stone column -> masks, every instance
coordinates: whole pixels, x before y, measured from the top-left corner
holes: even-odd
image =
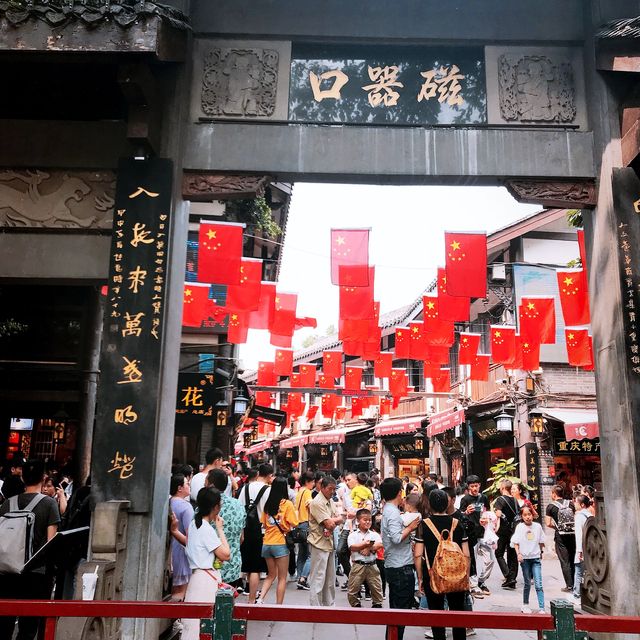
[[[606,511],[607,535],[607,553],[611,582],[609,593],[611,615],[640,615],[640,542],[638,536],[628,534],[640,527],[640,439],[637,429],[640,417],[633,409],[622,316],[621,286],[618,263],[617,222],[613,204],[612,169],[621,166],[620,131],[620,102],[632,85],[617,77],[596,71],[595,56],[595,38],[587,36],[585,56],[589,118],[595,134],[595,156],[599,171],[598,208],[592,213],[584,212],[587,243],[591,312],[601,446],[601,455]],[[638,15],[637,2],[611,3],[606,0],[591,0],[585,7],[585,32],[592,35],[606,21],[621,15]],[[618,13],[612,16],[613,3],[617,5]]]

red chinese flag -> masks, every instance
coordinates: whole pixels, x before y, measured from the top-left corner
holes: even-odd
[[[325,418],[331,418],[335,409],[333,405],[333,401],[338,398],[332,394],[326,394],[321,397],[321,403],[320,407],[321,411],[321,415]]]
[[[391,370],[393,365],[393,354],[389,352],[379,353],[378,357],[374,361],[374,376],[377,378],[389,378],[391,374]]]
[[[268,329],[273,316],[276,292],[276,284],[273,282],[268,282],[262,281],[260,287],[260,296],[257,310],[249,313],[249,328],[265,330]]]
[[[371,332],[370,339],[363,344],[362,355],[363,360],[374,361],[378,358],[379,355],[381,331],[377,328]]]
[[[450,368],[443,368],[438,371],[437,375],[430,376],[431,381],[434,393],[447,393],[451,390],[450,373]]]
[[[488,381],[489,373],[490,354],[477,354],[474,361],[471,365],[470,370],[470,380],[481,381]]]
[[[276,349],[275,356],[274,371],[277,376],[288,376],[292,373],[293,359],[293,351],[290,349],[282,348],[280,349]]]
[[[296,317],[295,322],[294,328],[295,330],[303,328],[317,328],[317,319],[312,317]]]
[[[270,344],[277,347],[286,348],[291,348],[292,344],[292,336],[288,335],[284,336],[271,333],[270,336]]]
[[[593,368],[593,359],[591,343],[587,328],[581,327],[565,327],[565,336],[568,358],[568,362],[571,366]]]
[[[302,393],[293,392],[288,394],[288,398],[287,402],[288,408],[288,412],[292,418],[296,418],[303,414],[304,406],[302,400]]]
[[[248,330],[246,314],[232,312],[229,317],[227,338],[229,343],[238,344],[246,343],[248,335]]]
[[[446,283],[447,293],[452,296],[462,296],[472,298],[486,298],[487,286],[487,244],[486,233],[465,233],[445,232],[446,270]]]
[[[243,248],[243,233],[244,225],[233,223],[219,223],[201,222],[199,229],[198,267],[197,280],[201,282],[232,285],[238,285],[241,281],[241,263]]]
[[[338,351],[325,351],[323,354],[323,373],[332,378],[339,378],[342,374],[342,352]]]
[[[586,272],[582,269],[567,269],[563,270],[557,270],[557,276],[560,299],[565,326],[573,326],[586,325],[590,323],[590,316]]]
[[[240,272],[240,283],[237,285],[227,285],[227,293],[226,306],[231,309],[238,311],[253,311],[258,309],[262,276],[262,260],[247,258],[243,258],[241,263]]]
[[[195,327],[200,328],[205,321],[209,319],[213,304],[211,299],[209,299],[210,285],[199,285],[192,283],[185,283],[184,287],[183,302],[183,312],[182,325],[186,327]]]
[[[299,366],[299,371],[301,379],[301,386],[307,388],[314,387],[316,380],[316,366],[311,364],[303,364]]]
[[[362,385],[362,381],[363,367],[353,367],[347,366],[345,374],[345,389],[352,390],[360,390]]]
[[[368,319],[373,317],[375,313],[374,306],[374,291],[375,267],[369,267],[368,286],[340,286],[339,293],[339,318],[360,319]]]
[[[363,407],[364,402],[363,401],[364,399],[357,397],[353,397],[351,400],[351,418],[361,417],[363,409],[367,407]]]
[[[347,409],[345,406],[336,406],[335,411],[335,420],[336,422],[340,422],[344,421]]]
[[[410,332],[409,328],[400,328],[396,327],[395,332],[395,357],[398,359],[410,358]]]
[[[307,411],[306,418],[308,422],[312,422],[317,414],[319,409],[319,405],[314,405],[309,407]]]
[[[434,364],[449,364],[450,358],[450,348],[447,346],[429,346],[428,351],[428,358],[424,359]]]
[[[516,358],[516,330],[515,326],[497,325],[491,325],[491,353],[493,362],[507,366],[513,365]]]
[[[380,398],[380,407],[379,412],[381,417],[383,416],[387,416],[390,414],[391,406],[391,399],[386,397]]]
[[[521,303],[518,309],[520,318],[520,335],[524,339],[542,344],[555,344],[555,331],[556,327],[554,298],[536,297],[530,296],[521,298]]]
[[[362,343],[366,342],[369,336],[369,332],[370,324],[369,320],[358,320],[343,318],[339,318],[339,338],[344,342],[355,342]]]
[[[256,405],[266,407],[271,407],[273,400],[273,396],[270,392],[264,391],[256,391],[255,395],[255,399]]]
[[[300,388],[304,385],[302,385],[301,377],[299,372],[293,372],[290,376],[290,386],[293,388]]]
[[[368,287],[370,283],[369,260],[369,229],[331,229],[331,281],[334,285],[358,287]]]
[[[408,389],[408,378],[405,369],[397,368],[393,368],[389,380],[389,389],[394,399],[406,396]]]
[[[298,294],[276,292],[274,300],[274,311],[271,323],[269,327],[271,333],[281,336],[292,336],[295,329],[296,313]]]
[[[409,327],[410,333],[410,359],[423,360],[427,357],[427,345],[423,337],[423,322],[411,322]]]
[[[275,386],[277,383],[277,377],[275,373],[275,364],[272,362],[266,362],[262,361],[259,362],[257,378],[257,384],[261,386]]]
[[[347,356],[357,356],[361,357],[364,349],[364,343],[361,341],[343,341],[343,353]]]
[[[577,235],[579,247],[579,251],[581,262],[582,267],[586,273],[588,269],[586,251],[586,246],[585,242],[584,229],[577,229]]]
[[[481,334],[475,333],[461,332],[460,335],[458,364],[463,365],[474,365],[478,350],[481,337]]]
[[[468,322],[470,318],[470,302],[469,297],[448,295],[446,287],[446,269],[441,267],[437,271],[438,293],[439,317],[442,321]]]
[[[540,365],[539,355],[540,351],[540,344],[537,342],[524,337],[520,337],[521,368],[526,371],[532,371],[538,369]]]
[[[335,389],[335,381],[334,377],[329,376],[324,373],[320,373],[318,380],[320,388],[327,389]]]

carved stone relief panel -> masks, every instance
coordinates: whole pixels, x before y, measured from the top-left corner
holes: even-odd
[[[563,47],[518,48],[512,47],[486,47],[486,63],[489,123],[494,124],[525,125],[561,125],[586,128],[586,115],[584,89],[584,74],[581,53],[577,48]]]
[[[570,180],[529,180],[513,179],[505,181],[505,185],[515,199],[519,202],[531,204],[540,204],[546,207],[558,207],[587,209],[596,207],[597,199],[596,187],[594,179]]]
[[[61,170],[16,170],[6,169],[0,171],[0,226],[27,228],[55,228],[108,229],[112,228],[115,188],[115,173],[108,171],[84,172],[68,172]]]
[[[192,92],[192,113],[195,120],[202,119],[286,120],[287,115],[290,61],[290,43],[284,42],[231,41],[219,40],[197,40],[195,44],[194,69]]]

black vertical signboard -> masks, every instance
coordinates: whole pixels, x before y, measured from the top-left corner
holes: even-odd
[[[136,160],[121,159],[118,169],[108,289],[105,311],[101,357],[97,423],[93,441],[92,472],[93,490],[98,500],[125,499],[131,501],[131,511],[142,513],[150,511],[153,492],[153,477],[163,329],[165,306],[168,240],[172,191],[172,161],[165,159]]]
[[[526,462],[527,484],[531,487],[530,494],[530,500],[537,508],[539,510],[540,501],[539,490],[540,483],[539,468],[539,454],[537,444],[533,443],[527,443],[524,445],[526,454]]]

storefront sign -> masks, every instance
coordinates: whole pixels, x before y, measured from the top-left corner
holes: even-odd
[[[283,440],[279,442],[280,449],[296,448],[307,444],[309,440],[309,436],[305,434],[305,435],[296,436]]]
[[[428,446],[421,440],[415,441],[411,440],[403,443],[385,443],[385,445],[393,457],[400,458],[420,458],[428,456]]]
[[[351,47],[300,45],[294,46],[291,67],[289,99],[289,119],[293,121],[360,124],[403,125],[456,125],[485,124],[487,120],[487,108],[484,52],[482,47],[448,48],[439,47],[401,48],[355,46]]]
[[[178,384],[176,404],[176,415],[200,417],[215,417],[215,404],[222,398],[216,390],[215,374],[189,373],[180,373],[178,379]]]
[[[379,437],[409,433],[413,433],[420,429],[423,418],[419,417],[420,418],[402,419],[393,419],[381,422],[374,428],[374,436]]]
[[[346,430],[331,430],[327,431],[314,433],[309,436],[308,444],[331,444],[344,443]]]
[[[427,435],[430,437],[444,432],[464,423],[465,419],[465,414],[463,409],[455,411],[449,411],[435,414],[429,418],[429,424],[427,428]]]
[[[245,453],[248,455],[254,455],[261,452],[265,451],[271,447],[272,441],[268,440],[256,444],[248,448]]]
[[[537,445],[534,443],[527,443],[523,446],[525,447],[526,459],[527,483],[532,488],[530,491],[530,500],[535,505],[540,505],[539,490],[540,481],[539,470],[539,454]]]
[[[600,440],[599,439],[591,439],[573,440],[569,441],[565,439],[554,439],[554,454],[559,455],[600,455]]]
[[[119,162],[115,202],[108,288],[100,365],[101,375],[99,391],[97,425],[94,436],[92,463],[93,491],[97,501],[125,499],[131,501],[131,512],[145,513],[151,508],[155,441],[163,326],[172,186],[172,161],[156,158],[144,161],[124,159]]]
[[[598,422],[591,422],[589,423],[569,424],[565,424],[564,427],[565,436],[567,440],[577,440],[590,439],[592,440],[598,438],[599,434],[599,426]]]

